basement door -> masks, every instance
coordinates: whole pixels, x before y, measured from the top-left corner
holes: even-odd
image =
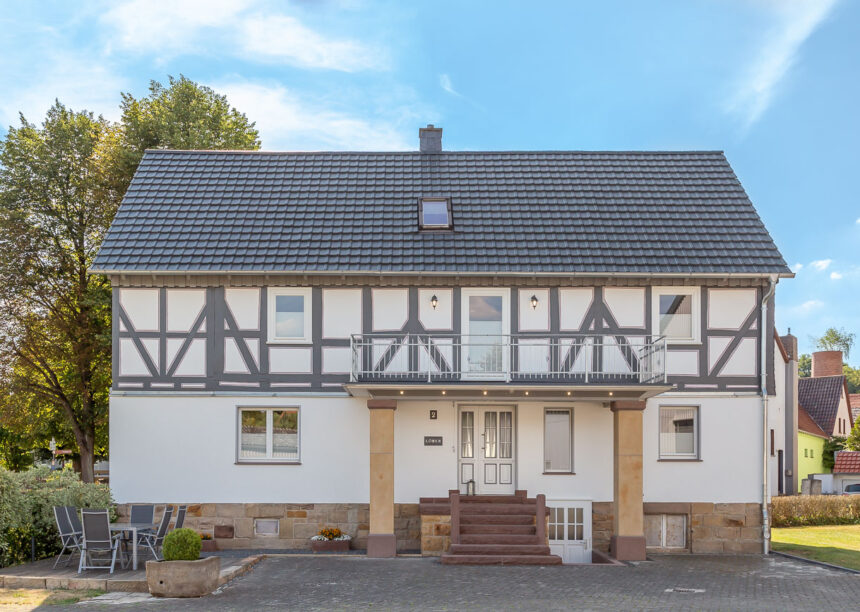
[[[461,493],[466,493],[469,480],[475,480],[475,494],[495,494],[506,495],[515,493],[515,455],[514,406],[463,406],[460,411],[459,452],[459,486]]]
[[[592,541],[592,508],[591,501],[555,500],[547,500],[547,507],[549,511],[547,530],[548,539],[551,553],[560,556],[565,564],[591,563]]]

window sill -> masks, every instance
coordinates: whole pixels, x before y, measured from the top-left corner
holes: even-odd
[[[300,465],[303,463],[300,461],[235,461],[233,465]]]
[[[666,457],[662,457],[657,460],[659,462],[702,462],[701,458],[693,457],[680,457],[676,458]]]
[[[549,472],[543,472],[542,475],[563,475],[567,476],[576,475],[576,473],[574,472],[554,471],[551,471]]]
[[[270,339],[266,341],[266,345],[302,345],[304,346],[313,344],[313,340],[301,339]]]

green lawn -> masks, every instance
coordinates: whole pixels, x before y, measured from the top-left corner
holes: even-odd
[[[776,551],[788,553],[853,569],[860,570],[860,525],[843,525],[839,526],[824,526],[777,528],[772,528],[772,548]]]

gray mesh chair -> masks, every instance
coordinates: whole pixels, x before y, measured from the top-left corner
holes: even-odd
[[[54,506],[53,511],[62,546],[61,551],[57,557],[53,566],[55,568],[68,549],[69,555],[66,565],[70,563],[75,553],[80,551],[80,543],[81,531],[75,529],[70,521],[65,507],[59,506]]]
[[[111,535],[108,509],[86,509],[81,510],[83,532],[80,544],[81,550],[78,573],[85,569],[109,569],[111,574],[114,572],[115,565],[121,539],[120,534]],[[97,557],[110,555],[109,565],[96,563]]]
[[[173,529],[178,529],[183,527],[186,513],[187,509],[187,505],[180,505],[178,508],[176,519],[174,524]]]
[[[65,506],[65,509],[72,527],[73,531],[80,533],[82,532],[82,526],[78,509],[74,506]]]
[[[155,506],[152,504],[136,504],[131,506],[130,513],[129,522],[134,523],[154,523],[154,516]]]
[[[171,505],[166,507],[157,531],[138,533],[138,540],[139,544],[149,548],[156,560],[160,560],[158,552],[162,545],[164,538],[168,531],[173,509]]]

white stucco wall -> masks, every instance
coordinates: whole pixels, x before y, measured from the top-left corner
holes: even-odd
[[[725,397],[688,394],[651,398],[644,414],[643,431],[643,457],[644,501],[649,502],[760,502],[761,490],[761,417],[760,398],[754,395],[731,397]],[[659,461],[659,405],[699,406],[700,448],[700,461]]]

